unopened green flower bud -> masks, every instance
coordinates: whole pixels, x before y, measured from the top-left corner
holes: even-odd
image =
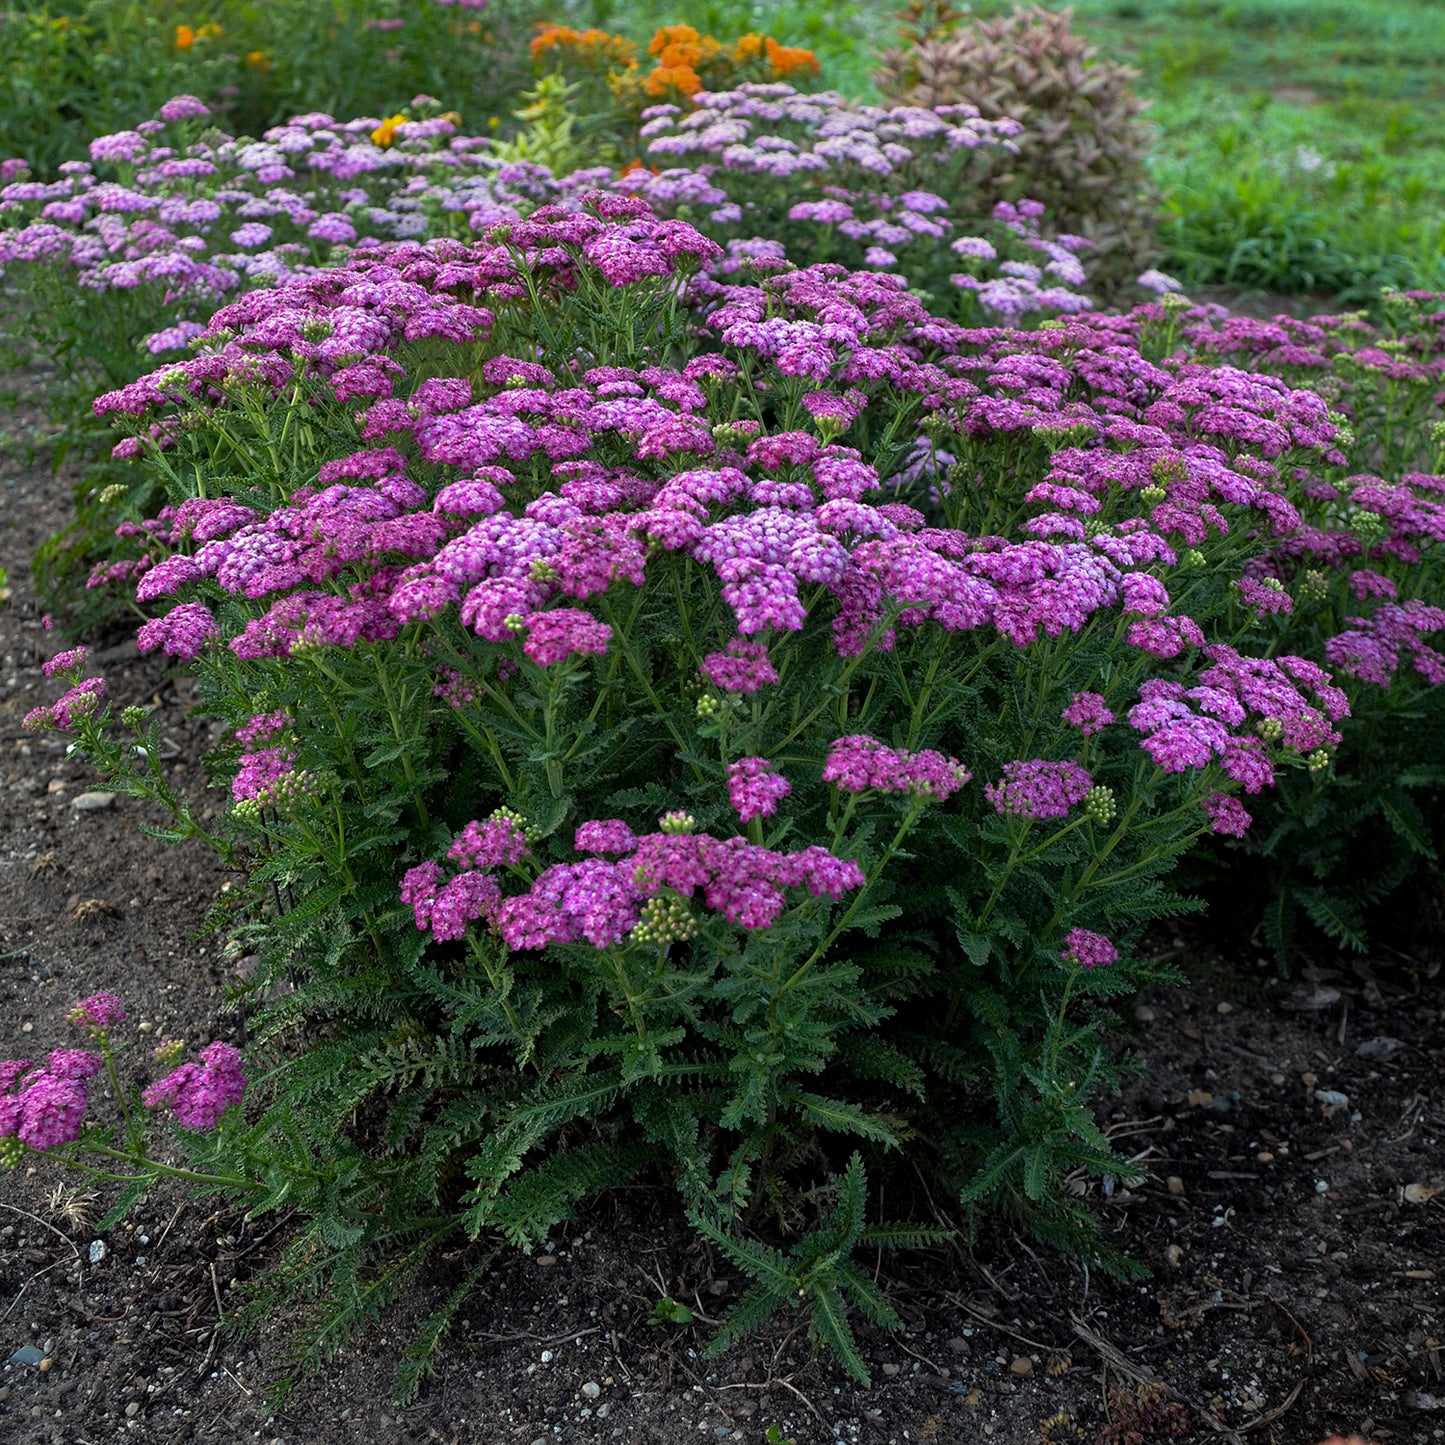
[[[160,1068],[170,1068],[176,1065],[180,1060],[185,1051],[184,1041],[180,1039],[174,1039],[163,1042],[152,1051],[152,1058]]]
[[[533,848],[541,841],[542,835],[541,830],[531,825],[524,814],[507,806],[500,806],[489,815],[488,821],[508,821],[521,830],[528,845]]]
[[[1157,485],[1151,485],[1142,489],[1139,493],[1141,501],[1150,506],[1154,506],[1164,501],[1168,495],[1165,488]]]
[[[1351,529],[1364,548],[1374,547],[1388,536],[1389,529],[1383,517],[1374,511],[1363,510],[1357,511],[1352,519]]]
[[[260,807],[256,799],[239,799],[232,808],[232,814],[237,820],[251,824],[257,824],[260,819]]]
[[[313,344],[322,342],[330,338],[334,331],[334,324],[330,319],[312,316],[301,322],[300,332],[304,340]]]
[[[849,423],[838,417],[826,415],[819,415],[814,418],[814,423],[819,437],[825,445],[831,443],[848,430]]]
[[[1266,718],[1259,723],[1258,730],[1261,736],[1268,742],[1277,742],[1283,735],[1283,726],[1277,718]]]
[[[1109,786],[1096,785],[1086,793],[1083,803],[1084,814],[1096,825],[1103,826],[1112,821],[1118,815],[1114,792]]]
[[[1111,531],[1111,524],[1097,517],[1091,517],[1084,522],[1086,536],[1090,538],[1107,534]]]
[[[1440,446],[1445,446],[1445,421],[1433,423],[1430,429],[1430,440],[1433,445]]]
[[[532,581],[540,583],[549,583],[555,580],[557,575],[555,570],[545,558],[533,558],[529,567],[529,576]],[[510,625],[510,618],[507,623]]]
[[[1182,554],[1181,561],[1183,565],[1192,568],[1199,568],[1207,565],[1207,560],[1203,552],[1195,548],[1189,548]]]
[[[659,820],[659,828],[662,833],[676,835],[684,835],[691,834],[696,826],[695,816],[683,811],[672,811],[662,816]]]
[[[1049,318],[1038,323],[1038,329],[1043,330],[1060,330],[1065,329],[1066,324],[1061,318]]]
[[[132,705],[127,707],[120,713],[120,721],[122,725],[133,730],[138,730],[146,719],[147,713],[143,707]]]
[[[13,1169],[17,1167],[27,1152],[24,1144],[13,1135],[0,1138],[0,1168]]]
[[[1318,773],[1328,768],[1330,763],[1330,755],[1326,749],[1321,748],[1316,750],[1308,755],[1306,760],[1308,769],[1311,773]]]
[[[526,624],[522,615],[517,613],[511,613],[504,618],[503,625],[505,629],[515,634],[519,634],[526,630]]]
[[[1300,583],[1300,592],[1303,597],[1313,600],[1318,600],[1327,596],[1330,589],[1330,581],[1326,574],[1318,569],[1308,569],[1302,576]]]
[[[1189,309],[1193,304],[1188,297],[1178,292],[1168,292],[1160,299],[1160,304],[1166,312],[1179,312]]]
[[[116,483],[107,486],[100,491],[98,499],[103,505],[112,505],[119,501],[127,495],[128,488],[122,484]]]
[[[698,698],[696,705],[696,715],[703,720],[716,716],[721,710],[722,706],[719,699],[713,694],[705,694]]]
[[[647,900],[641,909],[639,923],[631,930],[630,938],[639,943],[655,945],[660,947],[675,941],[686,941],[696,936],[698,929],[697,922],[681,898],[658,895]]]

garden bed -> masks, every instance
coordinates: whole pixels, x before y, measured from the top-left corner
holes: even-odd
[[[247,1342],[215,1333],[216,1322],[287,1237],[283,1213],[251,1226],[221,1202],[156,1191],[126,1225],[99,1236],[55,1190],[58,1169],[6,1175],[0,1235],[0,1411],[8,1440],[287,1440],[674,1442],[699,1439],[1034,1442],[1051,1416],[1068,1414],[1044,1439],[1099,1439],[1109,1392],[1157,1379],[1191,1418],[1193,1440],[1307,1441],[1352,1428],[1383,1442],[1445,1439],[1445,1368],[1438,1300],[1445,1256],[1439,991],[1429,961],[1381,958],[1274,989],[1271,968],[1214,956],[1196,939],[1179,958],[1192,984],[1138,1009],[1142,1078],[1101,1112],[1118,1143],[1151,1171],[1149,1183],[1098,1202],[1112,1239],[1154,1271],[1144,1285],[1121,1285],[994,1228],[975,1248],[920,1252],[885,1270],[907,1333],[859,1332],[874,1384],[865,1390],[807,1348],[802,1322],[784,1318],[714,1362],[695,1354],[738,1288],[657,1190],[622,1191],[586,1211],[548,1248],[504,1258],[469,1305],[420,1401],[402,1412],[389,1403],[387,1385],[416,1324],[432,1309],[463,1256],[442,1257],[425,1282],[280,1409],[267,1405],[267,1385],[284,1365],[285,1321]],[[227,880],[209,855],[139,837],[143,805],[122,797],[103,809],[74,806],[90,783],[56,738],[21,732],[20,717],[45,695],[39,666],[60,644],[42,630],[26,566],[37,543],[70,520],[70,479],[9,460],[1,480],[0,558],[14,595],[1,611],[0,978],[7,995],[1,1055],[36,1056],[60,1043],[64,1005],[99,988],[123,993],[138,1029],[157,1038],[243,1040],[244,1021],[224,995],[235,970],[197,930]],[[117,704],[158,704],[169,768],[202,811],[209,725],[186,719],[188,690],[127,642],[96,653]],[[26,378],[4,429],[13,441],[39,422],[33,399],[44,377]],[[692,1325],[655,1322],[664,1297],[692,1310]],[[883,1180],[885,1200],[915,1184]]]

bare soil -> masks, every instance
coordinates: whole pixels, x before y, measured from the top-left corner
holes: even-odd
[[[244,1341],[224,1329],[239,1294],[286,1240],[284,1216],[248,1222],[223,1200],[161,1190],[103,1237],[93,1227],[117,1193],[43,1163],[0,1178],[0,1437],[14,1445],[111,1441],[444,1442],[455,1445],[705,1441],[909,1442],[1219,1441],[1306,1445],[1336,1431],[1411,1444],[1445,1439],[1445,1033],[1440,986],[1429,965],[1391,956],[1318,968],[1286,987],[1254,959],[1213,955],[1205,937],[1184,943],[1190,986],[1141,1000],[1134,1043],[1142,1071],[1102,1112],[1114,1138],[1151,1176],[1137,1190],[1085,1184],[1113,1240],[1153,1271],[1145,1284],[1121,1284],[998,1227],[975,1244],[878,1264],[908,1328],[902,1335],[861,1334],[874,1383],[862,1389],[809,1348],[802,1321],[789,1317],[717,1360],[698,1354],[740,1285],[689,1233],[660,1189],[598,1201],[545,1248],[501,1262],[469,1303],[418,1403],[400,1410],[389,1399],[390,1380],[407,1342],[467,1260],[446,1259],[385,1318],[278,1407],[267,1392],[284,1367],[288,1320]],[[225,878],[202,849],[166,847],[140,835],[146,808],[123,798],[100,810],[74,806],[91,781],[59,743],[21,730],[24,712],[55,694],[39,665],[64,642],[42,626],[28,578],[27,559],[43,537],[69,521],[71,476],[24,463],[24,443],[44,427],[35,399],[44,375],[26,377],[3,423],[10,450],[0,461],[0,556],[12,591],[0,622],[0,1057],[35,1057],[66,1041],[67,1003],[100,988],[119,992],[129,1006],[135,1070],[160,1038],[240,1040],[244,1023],[225,996],[233,965],[198,931]],[[188,715],[188,686],[123,640],[98,654],[115,701],[158,704],[176,778],[199,800],[211,725]],[[1141,1413],[1127,1401],[1148,1380],[1162,1384],[1173,1412]],[[651,1321],[663,1296],[687,1303],[697,1320],[685,1328]]]

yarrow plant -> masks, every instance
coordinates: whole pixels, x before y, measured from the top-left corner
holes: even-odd
[[[158,798],[249,878],[237,935],[262,957],[252,987],[292,981],[284,1002],[260,1006],[253,1143],[307,1218],[275,1286],[312,1294],[320,1259],[334,1280],[309,1337],[327,1343],[382,1304],[360,1268],[368,1259],[461,1235],[528,1245],[597,1191],[643,1175],[669,1180],[697,1229],[759,1283],[718,1339],[800,1304],[851,1371],[867,1375],[846,1322],[848,1305],[888,1324],[895,1316],[848,1254],[857,1243],[921,1243],[927,1231],[866,1223],[866,1172],[903,1154],[971,1211],[999,1208],[1119,1269],[1062,1181],[1075,1168],[1128,1176],[1089,1112],[1119,1071],[1106,1039],[1112,1003],[1158,972],[1135,948],[1145,923],[1188,906],[1165,875],[1201,837],[1247,828],[1245,805],[1288,778],[1324,786],[1352,701],[1290,614],[1253,606],[1235,582],[1272,575],[1291,588],[1302,544],[1384,568],[1434,521],[1428,485],[1346,482],[1348,429],[1315,392],[1201,357],[1223,326],[1208,312],[1181,348],[1177,307],[1021,331],[968,329],[933,314],[895,278],[833,264],[717,276],[718,244],[635,198],[601,191],[460,240],[392,244],[222,307],[187,359],[98,399],[170,502],[135,528],[127,580],[229,736],[215,761],[234,803],[213,832],[164,791],[153,735],[118,736],[103,700],[35,718],[70,733],[116,786]],[[1395,605],[1376,585],[1356,615]],[[84,658],[56,673],[78,687]]]
[[[66,1017],[93,1048],[53,1048],[39,1064],[28,1060],[0,1061],[0,1164],[14,1168],[33,1155],[129,1186],[120,1216],[139,1193],[164,1175],[202,1187],[264,1193],[264,1186],[254,1177],[231,1171],[216,1174],[206,1167],[220,1148],[216,1138],[190,1139],[171,1136],[189,1157],[183,1166],[159,1160],[147,1137],[167,1114],[185,1130],[209,1133],[221,1127],[232,1106],[241,1104],[247,1086],[238,1049],[216,1040],[201,1050],[199,1063],[186,1062],[142,1091],[125,1086],[116,1067],[121,1046],[113,1032],[127,1017],[121,999],[106,991],[74,1002]],[[90,1082],[102,1074],[120,1115],[119,1127],[102,1125],[86,1118],[92,1103]],[[156,1049],[156,1060],[173,1059],[185,1046],[177,1039]]]

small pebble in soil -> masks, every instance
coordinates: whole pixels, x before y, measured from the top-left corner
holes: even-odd
[[[80,794],[71,801],[71,808],[80,812],[102,810],[114,806],[115,795],[107,792],[89,791]]]
[[[587,1399],[592,1400],[598,1399],[601,1393],[601,1387],[596,1382],[588,1381],[581,1386],[581,1392]]]
[[[26,1345],[19,1348],[10,1357],[11,1363],[34,1367],[40,1365],[44,1358],[42,1351],[33,1346]]]
[[[1011,1373],[1018,1377],[1026,1377],[1032,1375],[1034,1366],[1031,1358],[1020,1356],[1013,1359],[1009,1367]]]
[[[88,1259],[91,1264],[97,1264],[103,1261],[107,1253],[107,1246],[102,1240],[95,1240],[90,1245],[88,1251]]]
[[[1183,1196],[1186,1191],[1184,1182],[1180,1176],[1172,1175],[1166,1179],[1166,1186],[1169,1193],[1176,1196]]]

